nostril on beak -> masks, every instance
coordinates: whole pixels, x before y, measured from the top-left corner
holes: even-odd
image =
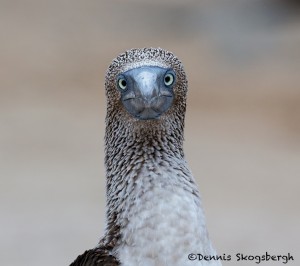
[[[145,102],[150,103],[155,99],[156,99],[159,93],[158,92],[158,88],[153,87],[152,89],[147,91],[149,93],[145,93],[143,94],[142,92],[142,97],[144,98]]]

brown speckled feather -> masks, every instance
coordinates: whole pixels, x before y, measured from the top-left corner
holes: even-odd
[[[81,255],[79,255],[76,259],[70,266],[116,266],[120,265],[119,261],[113,256],[109,254],[111,253],[106,249],[102,248],[94,248],[96,249],[91,249],[86,251]]]

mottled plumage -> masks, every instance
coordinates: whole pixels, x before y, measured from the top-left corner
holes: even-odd
[[[87,251],[76,259],[72,266],[120,265],[127,266],[161,266],[172,265],[176,266],[195,265],[222,265],[218,262],[196,261],[188,261],[188,253],[200,253],[204,255],[215,255],[207,233],[201,201],[198,188],[184,158],[183,143],[184,120],[186,107],[187,81],[183,66],[174,54],[159,48],[131,49],[115,58],[107,71],[105,84],[107,100],[107,109],[105,139],[105,160],[107,184],[107,207],[106,218],[107,222],[105,235],[95,249]],[[174,79],[174,83],[167,76],[169,72]],[[156,89],[152,92],[151,83]]]
[[[69,266],[88,266],[86,265],[95,266],[103,266],[101,265],[109,266],[116,266],[121,264],[118,261],[114,256],[110,255],[108,250],[104,249],[101,247],[102,248],[97,248],[88,250],[86,251],[81,255],[77,257],[76,261],[75,261]]]

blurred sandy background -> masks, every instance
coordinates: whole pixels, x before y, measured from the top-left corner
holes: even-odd
[[[214,244],[219,252],[234,255],[239,252],[256,255],[267,251],[276,255],[291,253],[296,260],[287,265],[300,265],[300,215],[299,211],[300,159],[300,32],[299,2],[274,0],[182,1],[116,1],[38,0],[18,1],[0,0],[0,213],[0,265],[19,266],[38,266],[69,265],[78,254],[95,245],[103,232],[104,221],[105,187],[103,160],[105,102],[103,85],[106,68],[114,57],[128,48],[149,46],[162,47],[174,52],[184,63],[189,79],[189,96],[186,120],[186,156],[197,180],[203,197],[209,231]],[[225,265],[258,265],[253,262],[239,263],[232,261]],[[262,265],[281,265],[282,263],[270,262]]]

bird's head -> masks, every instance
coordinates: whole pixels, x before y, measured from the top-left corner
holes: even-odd
[[[161,123],[163,121],[178,121],[183,128],[186,104],[187,82],[186,75],[183,66],[177,57],[171,52],[158,48],[143,48],[141,49],[133,49],[126,51],[113,60],[107,71],[105,83],[107,100],[107,119],[109,123],[114,122],[118,119],[130,124],[135,123],[143,124],[147,123],[152,125]],[[110,119],[114,117],[113,121]]]

